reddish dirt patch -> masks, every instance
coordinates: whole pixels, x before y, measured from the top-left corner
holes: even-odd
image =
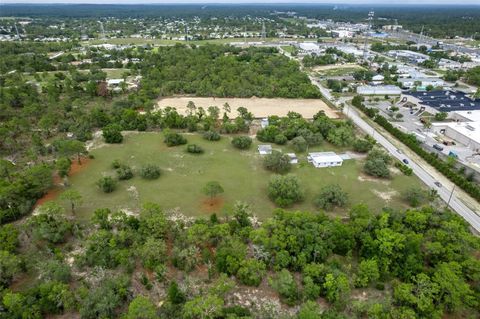
[[[55,200],[60,194],[63,190],[62,185],[62,179],[55,173],[53,177],[53,187],[49,189],[47,193],[34,204],[34,209],[48,201]],[[81,157],[79,162],[77,158],[73,159],[71,164],[69,176],[73,176],[86,168],[91,159],[87,157]]]
[[[80,164],[77,158],[73,159],[71,164],[69,176],[73,176],[83,170],[87,167],[91,160],[90,158],[86,157],[81,157],[80,160]]]
[[[59,196],[62,191],[61,187],[57,186],[53,186],[42,198],[38,199],[34,206],[34,209],[39,206],[40,206],[46,202],[53,200],[54,200]]]
[[[224,202],[223,198],[219,197],[214,197],[216,198],[209,198],[203,201],[201,207],[202,207],[202,211],[209,212],[217,212],[223,207],[224,203]]]

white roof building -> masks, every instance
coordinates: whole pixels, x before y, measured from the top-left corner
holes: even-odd
[[[270,145],[258,145],[258,150],[260,154],[260,155],[264,155],[271,154],[272,152],[272,146]]]
[[[108,79],[107,81],[107,85],[110,86],[117,86],[121,83],[125,81],[124,79]]]
[[[396,82],[401,83],[402,87],[407,88],[412,88],[416,86],[416,82],[420,84],[420,86],[426,87],[430,85],[434,87],[441,87],[445,85],[445,81],[439,78],[435,78],[431,77],[433,78],[399,78]]]
[[[316,168],[329,167],[340,166],[343,164],[343,160],[340,156],[333,152],[315,152],[313,153],[309,153],[307,157],[308,161],[309,162],[313,164]]]
[[[374,85],[376,86],[369,85],[365,85],[363,86],[358,86],[357,89],[357,93],[361,95],[400,95],[402,92],[400,88],[396,86],[392,85]]]
[[[298,159],[295,153],[288,153],[285,155],[289,156],[290,160],[290,163],[293,164],[298,164]]]
[[[460,122],[444,122],[432,123],[433,132],[442,133],[449,138],[457,142],[466,146],[475,152],[480,151],[480,110],[474,110],[470,111],[454,111],[451,118]]]
[[[307,54],[315,53],[317,54],[321,52],[322,51],[318,44],[311,42],[300,42],[302,43],[298,43],[298,48],[304,53],[309,53]]]

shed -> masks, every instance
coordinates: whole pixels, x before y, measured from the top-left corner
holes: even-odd
[[[258,145],[258,150],[260,154],[260,155],[264,155],[271,154],[272,152],[272,146],[270,145]]]
[[[290,159],[290,163],[293,164],[298,164],[298,159],[295,153],[288,153],[286,154]]]

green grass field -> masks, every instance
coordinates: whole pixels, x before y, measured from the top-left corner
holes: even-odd
[[[163,135],[159,133],[140,133],[127,135],[123,144],[105,146],[91,151],[95,158],[82,170],[70,179],[73,188],[79,190],[85,201],[78,211],[80,218],[88,218],[96,208],[107,207],[115,210],[120,209],[137,210],[140,202],[156,202],[166,209],[178,208],[180,212],[192,216],[207,215],[214,211],[222,215],[230,209],[237,200],[245,201],[250,204],[255,214],[261,218],[269,217],[276,206],[267,198],[267,186],[271,173],[263,169],[261,156],[257,152],[257,142],[248,150],[236,150],[230,143],[231,137],[223,136],[219,142],[210,142],[195,134],[186,135],[188,142],[197,144],[205,148],[205,154],[193,155],[185,152],[186,146],[168,148],[163,142]],[[316,210],[312,203],[315,194],[325,185],[338,182],[350,196],[350,203],[364,203],[376,211],[386,206],[397,208],[406,208],[398,196],[407,187],[421,184],[416,178],[397,174],[390,180],[374,180],[362,174],[362,160],[354,159],[345,161],[342,167],[317,169],[307,163],[305,154],[299,155],[300,164],[294,166],[291,172],[299,177],[305,193],[305,201],[290,209],[309,210]],[[103,193],[95,186],[95,182],[104,175],[116,176],[111,164],[116,158],[136,169],[145,164],[154,163],[161,167],[163,173],[158,180],[149,181],[137,176],[130,180],[119,182],[115,191],[109,194]],[[226,192],[221,197],[221,208],[211,207],[201,189],[207,182],[212,180],[220,182]],[[313,150],[325,150],[342,151],[326,144]],[[126,190],[133,185],[140,196],[137,202],[131,191]],[[331,213],[341,216],[348,209],[338,209]],[[378,193],[392,195],[391,200],[383,200]],[[289,147],[282,147],[285,152],[290,151]]]

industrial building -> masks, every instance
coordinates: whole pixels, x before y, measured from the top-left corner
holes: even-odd
[[[433,131],[439,134],[442,134],[451,139],[469,148],[476,153],[480,151],[480,111],[476,110],[474,111],[457,111],[453,112],[451,118],[455,120],[455,122],[443,122],[433,123],[432,126]]]
[[[357,93],[361,95],[400,95],[402,92],[400,88],[396,86],[392,85],[367,85],[363,86],[358,86],[357,89]]]
[[[411,63],[421,63],[427,60],[429,60],[430,57],[428,55],[408,50],[391,50],[386,54],[394,58],[399,59],[405,60]]]
[[[305,54],[319,54],[323,52],[324,52],[324,50],[320,48],[318,44],[311,42],[300,42],[302,43],[298,43],[297,46],[300,51],[300,53]]]
[[[443,87],[445,84],[444,80],[439,78],[433,77],[427,77],[425,78],[400,78],[396,81],[401,84],[402,88],[409,89],[421,87],[425,88],[429,86],[438,87]]]
[[[332,37],[335,38],[351,38],[354,36],[354,32],[353,32],[349,30],[332,30],[331,33]]]
[[[430,108],[426,110],[431,113],[442,112],[465,111],[469,111],[480,110],[480,99],[473,99],[463,92],[453,91],[445,91],[416,92],[411,92],[405,95],[408,101],[415,104],[424,106]]]

